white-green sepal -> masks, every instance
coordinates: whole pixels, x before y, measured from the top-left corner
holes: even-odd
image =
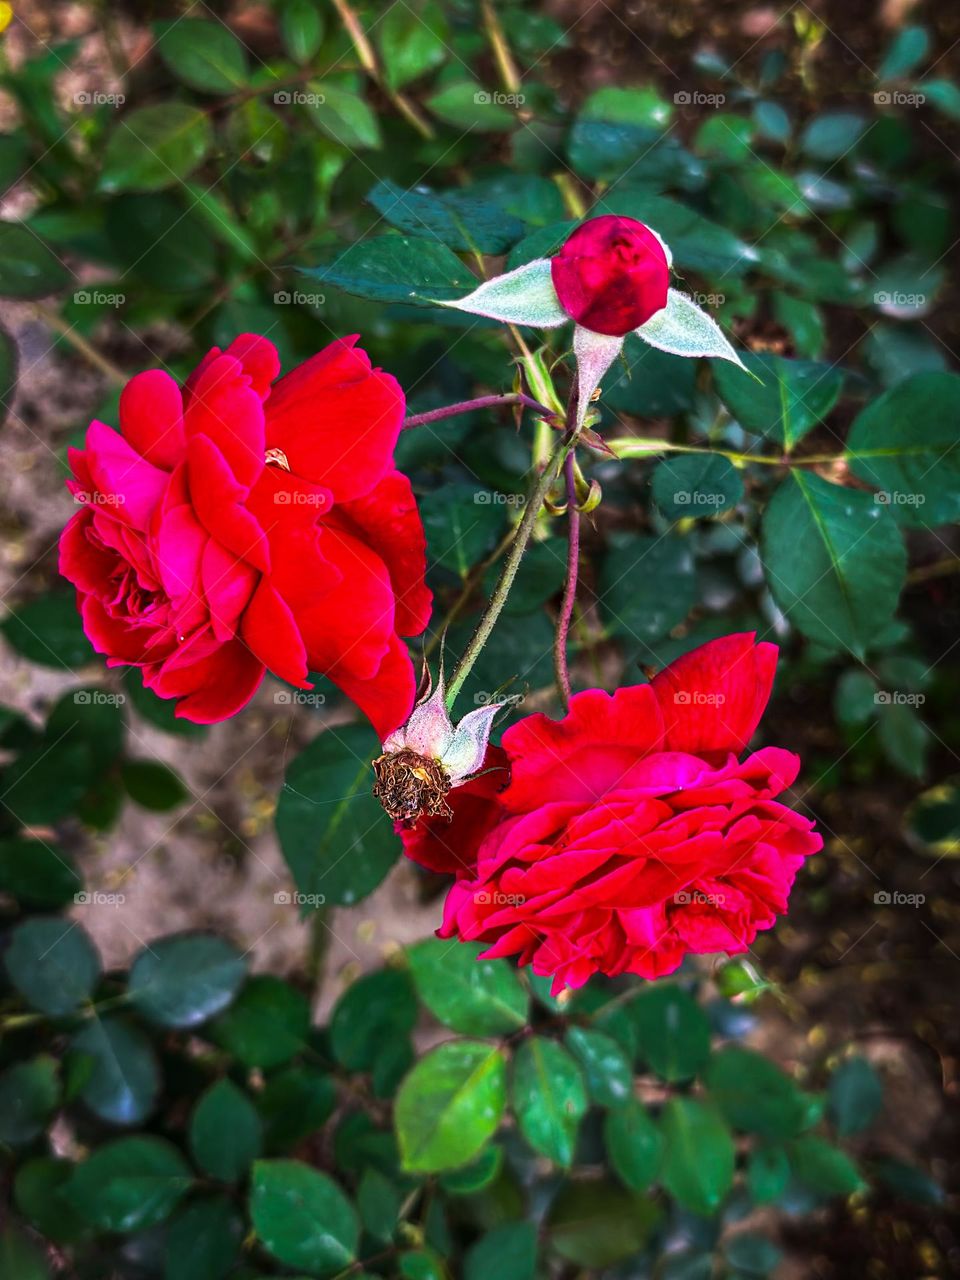
[[[695,304],[690,297],[674,289],[670,289],[666,306],[633,332],[642,339],[655,348],[668,353],[686,357],[705,357],[726,359],[744,368],[742,361],[715,321]]]
[[[578,325],[574,329],[573,346],[577,371],[577,430],[581,429],[592,397],[603,377],[619,354],[625,338],[600,334]]]
[[[553,283],[550,259],[536,259],[520,267],[486,281],[475,290],[462,298],[437,304],[508,323],[541,328],[557,327],[571,319],[560,305]]]

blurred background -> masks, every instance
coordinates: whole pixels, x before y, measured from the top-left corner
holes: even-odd
[[[367,5],[308,0],[256,4],[20,3],[0,5],[0,473],[3,477],[0,680],[9,803],[30,830],[51,834],[85,889],[33,887],[34,905],[63,908],[93,936],[106,969],[121,968],[151,939],[186,928],[228,933],[258,970],[313,984],[315,1012],[323,1017],[352,980],[436,928],[442,884],[374,849],[356,907],[332,906],[305,922],[289,904],[290,871],[315,819],[289,799],[279,844],[273,821],[287,770],[324,729],[352,718],[330,685],[306,701],[268,681],[243,715],[208,730],[192,729],[128,677],[108,676],[81,634],[71,591],[58,579],[56,541],[74,506],[64,486],[66,451],[94,416],[113,424],[123,380],[157,365],[184,377],[206,350],[248,330],[270,337],[288,369],[337,336],[358,332],[373,361],[399,376],[414,412],[480,393],[512,389],[512,356],[496,327],[349,292],[361,267],[343,251],[393,222],[382,184],[469,190],[512,219],[539,254],[599,196],[617,211],[641,210],[672,244],[685,285],[759,361],[791,360],[805,452],[836,455],[862,406],[916,374],[957,371],[960,334],[954,267],[960,108],[960,11],[927,3],[495,3],[449,0]],[[743,494],[698,519],[658,498],[648,465],[597,461],[605,507],[587,532],[583,608],[573,635],[578,682],[625,682],[713,635],[752,626],[783,645],[783,666],[765,732],[805,760],[795,802],[820,822],[826,849],[802,871],[787,920],[756,942],[753,968],[728,977],[739,1035],[811,1081],[853,1054],[883,1082],[883,1109],[845,1134],[878,1174],[870,1200],[776,1209],[777,1268],[724,1273],[809,1277],[943,1277],[960,1272],[960,1249],[948,1196],[956,1192],[960,847],[959,472],[943,461],[924,492],[894,512],[909,554],[896,617],[876,625],[864,615],[862,661],[794,616],[766,582],[757,513],[770,495],[771,467],[747,468]],[[530,457],[530,437],[505,414],[460,418],[403,438],[398,458],[422,497],[439,619],[457,601],[454,652],[478,611]],[[780,409],[685,362],[629,348],[601,401],[601,433],[712,441],[750,453]],[[498,671],[480,667],[469,692],[476,699],[514,674],[532,707],[551,707],[549,642],[562,571],[550,530],[497,633]],[[606,612],[604,587],[630,538],[671,536]],[[79,683],[90,693],[92,753],[79,763],[55,744]],[[22,881],[0,857],[0,891],[22,896]],[[841,458],[823,469],[829,480],[851,479]]]

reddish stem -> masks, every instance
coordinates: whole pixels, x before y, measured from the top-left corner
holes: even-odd
[[[522,405],[533,410],[546,418],[556,418],[554,412],[534,399],[521,393],[508,393],[484,396],[460,402],[406,418],[403,424],[403,429],[424,425],[456,415],[486,408],[511,405]]]

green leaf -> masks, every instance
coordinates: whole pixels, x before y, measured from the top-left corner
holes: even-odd
[[[900,771],[913,778],[922,779],[926,772],[927,754],[931,744],[931,734],[913,707],[905,702],[887,702],[878,706],[878,731],[880,741],[887,759]]]
[[[98,189],[108,194],[124,191],[156,191],[181,181],[199,165],[209,152],[213,139],[212,128],[208,116],[198,108],[179,102],[170,102],[141,108],[121,117],[107,141]]]
[[[661,1211],[652,1200],[634,1194],[609,1181],[566,1179],[551,1202],[546,1221],[546,1232],[550,1250],[561,1258],[587,1269],[609,1267],[641,1251],[662,1215]]]
[[[357,1192],[357,1205],[364,1230],[380,1243],[388,1244],[393,1240],[404,1198],[399,1188],[376,1169],[368,1167],[362,1175]]]
[[[60,698],[48,717],[44,737],[49,743],[69,738],[71,743],[81,741],[88,747],[92,768],[89,783],[96,782],[96,773],[106,773],[115,762],[123,749],[124,737],[124,720],[121,708],[124,696],[94,687],[70,690]]]
[[[422,187],[406,190],[389,180],[381,180],[367,194],[366,198],[390,224],[410,234],[440,241],[455,250],[485,254],[503,254],[524,235],[525,227],[521,220],[507,213],[497,205],[464,191],[433,192]]]
[[[575,1060],[557,1042],[535,1035],[522,1043],[514,1058],[511,1091],[512,1104],[521,1131],[533,1149],[567,1168],[572,1164],[579,1123],[589,1107],[583,1074]]]
[[[58,917],[33,917],[22,922],[13,929],[4,958],[11,982],[32,1008],[55,1017],[71,1013],[90,998],[100,976],[100,959],[95,947],[85,930],[73,921]]]
[[[256,975],[248,981],[233,1004],[211,1026],[211,1036],[245,1066],[266,1069],[286,1063],[304,1048],[310,1031],[310,1003],[303,994],[279,978],[269,975]]]
[[[183,18],[156,24],[157,47],[164,62],[182,82],[194,89],[213,94],[230,94],[246,85],[248,73],[244,48],[222,22]]]
[[[747,1167],[747,1183],[750,1194],[756,1204],[772,1203],[780,1198],[786,1188],[790,1177],[789,1162],[785,1148],[779,1145],[761,1145],[751,1151]]]
[[[835,689],[833,707],[837,722],[845,726],[857,726],[866,724],[876,716],[878,686],[876,680],[866,671],[857,668],[845,671],[839,679]]]
[[[0,1142],[16,1146],[29,1143],[42,1132],[59,1102],[60,1092],[57,1060],[47,1055],[41,1055],[26,1061],[16,1063],[0,1073]]]
[[[900,29],[893,38],[877,71],[878,81],[883,82],[898,79],[911,73],[927,56],[930,46],[930,37],[927,28],[917,25],[908,25]]]
[[[409,1035],[417,1020],[417,1005],[408,976],[397,970],[388,968],[361,976],[348,987],[338,1001],[332,1013],[329,1026],[331,1048],[338,1061],[350,1071],[370,1072],[386,1045]]]
[[[691,1079],[708,1060],[710,1049],[710,1028],[706,1015],[696,1000],[683,989],[673,984],[662,984],[648,988],[629,1005],[638,1030],[640,1053],[653,1071],[671,1084]]]
[[[892,387],[866,407],[855,419],[847,441],[847,456],[852,472],[878,491],[877,500],[885,504],[902,524],[928,527],[960,520],[960,376],[952,373],[927,372],[914,375]]]
[[[84,1162],[77,1166],[65,1188],[65,1194],[76,1210],[102,1231],[126,1233],[144,1230],[163,1221],[194,1182],[189,1167],[179,1152],[169,1141],[153,1136],[142,1135],[121,1138],[100,1147]]]
[[[735,1155],[733,1140],[725,1123],[716,1109],[696,1099],[673,1097],[664,1106],[662,1122],[664,1152],[661,1175],[664,1186],[683,1208],[704,1216],[713,1216],[717,1211],[733,1182]]]
[[[728,1121],[734,1128],[772,1139],[781,1139],[796,1135],[804,1127],[808,1114],[806,1097],[778,1067],[760,1054],[732,1044],[711,1055],[704,1072],[704,1082],[712,1099]]]
[[[632,1098],[618,1108],[609,1111],[604,1121],[604,1139],[611,1166],[628,1189],[638,1192],[646,1191],[655,1179],[659,1168],[663,1149],[662,1135],[642,1103]]]
[[[300,892],[321,904],[355,905],[378,886],[399,856],[399,845],[391,824],[372,792],[373,775],[371,761],[380,754],[380,745],[373,731],[364,725],[351,725],[322,734],[289,764],[275,819],[280,846]]]
[[[398,89],[443,64],[449,55],[447,22],[441,5],[428,0],[395,0],[376,24],[375,33],[385,72],[386,84],[392,89]]]
[[[406,951],[418,997],[441,1023],[462,1034],[480,1036],[508,1035],[526,1024],[528,998],[514,968],[502,960],[479,960],[478,956],[485,944],[459,943],[430,937],[415,944]]]
[[[288,1150],[321,1128],[332,1114],[336,1101],[336,1089],[332,1079],[314,1066],[299,1065],[290,1067],[269,1077],[263,1090],[257,1097],[257,1105],[264,1125],[264,1149],[270,1153]]]
[[[165,812],[182,804],[192,797],[180,776],[171,768],[159,761],[141,760],[126,760],[121,767],[122,782],[129,796],[140,806],[151,811]]]
[[[509,1222],[496,1227],[483,1236],[467,1250],[464,1260],[463,1280],[490,1280],[493,1276],[498,1280],[534,1280],[536,1266],[537,1244],[537,1229],[533,1222]]]
[[[239,1181],[245,1176],[251,1164],[260,1155],[262,1124],[257,1109],[242,1089],[226,1077],[211,1085],[199,1098],[191,1116],[189,1127],[190,1150],[198,1166],[211,1176],[227,1182]]]
[[[6,1226],[0,1233],[0,1275],[7,1280],[48,1280],[50,1275],[44,1252],[13,1224]]]
[[[567,1046],[578,1061],[583,1071],[590,1099],[598,1105],[606,1107],[618,1107],[632,1096],[633,1076],[631,1065],[621,1047],[613,1037],[601,1031],[575,1026],[567,1031],[566,1042]]]
[[[64,1188],[76,1166],[71,1160],[43,1156],[26,1161],[17,1170],[14,1186],[14,1198],[18,1211],[48,1239],[60,1243],[71,1243],[90,1233],[89,1227],[63,1195]],[[5,1274],[0,1265],[0,1275]]]
[[[743,358],[748,374],[725,362],[712,366],[717,392],[735,418],[749,431],[768,436],[789,450],[815,425],[824,420],[838,400],[843,383],[843,371],[835,366],[804,360],[792,360],[769,354],[744,353]]]
[[[502,1053],[491,1045],[475,1041],[462,1040],[444,1043],[421,1059],[403,1081],[396,1100],[394,1116],[403,1167],[409,1172],[432,1172],[459,1167],[471,1161],[497,1129],[506,1103],[505,1063]]]
[[[440,1179],[440,1184],[449,1195],[471,1195],[492,1185],[498,1177],[503,1165],[504,1154],[503,1148],[497,1145],[491,1145],[486,1148],[477,1159],[460,1169],[443,1175]]]
[[[503,498],[511,496],[516,500],[518,495],[502,495],[483,487],[463,482],[448,483],[421,498],[420,510],[428,545],[428,564],[441,565],[465,578],[470,569],[494,546],[506,523],[508,508]]]
[[[735,506],[743,498],[743,484],[739,473],[728,459],[718,454],[682,455],[665,458],[655,468],[652,481],[652,487],[654,498],[664,515],[675,520],[687,517],[714,517]]]
[[[511,101],[511,95],[490,92],[473,79],[449,83],[426,99],[426,105],[437,117],[461,132],[510,132],[518,123],[516,108],[520,103]]]
[[[164,1027],[195,1027],[223,1010],[233,999],[243,982],[247,971],[245,958],[225,939],[204,932],[167,936],[145,947],[136,957],[130,970],[129,993],[135,1006],[150,1020]]]
[[[796,1176],[800,1181],[814,1190],[828,1196],[847,1196],[860,1189],[864,1184],[854,1164],[845,1153],[815,1135],[804,1135],[790,1143],[788,1148],[791,1165]]]
[[[390,234],[358,241],[342,251],[327,265],[301,269],[302,274],[349,293],[376,301],[430,305],[439,300],[455,299],[476,285],[476,279],[450,249],[440,243],[399,234]]]
[[[12,222],[0,222],[0,296],[18,299],[42,298],[67,286],[71,279],[70,273],[51,248],[26,223]]]
[[[807,125],[800,139],[800,151],[805,155],[817,160],[838,161],[855,146],[867,127],[866,118],[851,112],[837,111],[822,114],[816,117]]]
[[[930,104],[953,121],[960,121],[960,88],[952,81],[945,79],[936,78],[922,81],[916,88]]]
[[[70,1042],[71,1055],[81,1055],[83,1078],[80,1097],[93,1113],[113,1125],[140,1125],[153,1111],[160,1088],[160,1069],[150,1041],[138,1027],[117,1017],[92,1019],[74,1035]]]
[[[308,119],[328,137],[349,151],[379,148],[383,144],[376,115],[364,99],[357,94],[327,82],[311,81],[308,89],[318,97],[317,103],[309,108]]]
[[[324,13],[315,0],[283,0],[279,17],[281,36],[287,53],[298,65],[307,65],[318,51],[323,41],[325,21]]]
[[[202,220],[185,206],[183,200],[165,192],[148,195],[123,195],[107,203],[105,223],[112,250],[126,269],[137,279],[164,293],[201,291],[218,277],[218,252]]]
[[[55,591],[21,605],[0,623],[0,627],[8,643],[22,656],[40,665],[70,671],[91,661],[94,655],[89,642],[84,634],[74,595]]]
[[[859,658],[893,614],[906,573],[906,555],[903,541],[889,510],[875,502],[872,495],[831,484],[817,475],[794,471],[787,477],[768,504],[763,516],[761,546],[767,581],[778,604],[804,634],[831,647],[842,645]]]
[[[11,895],[29,907],[54,909],[70,903],[82,887],[82,881],[72,862],[65,854],[43,840],[11,837],[0,841],[0,890]]]
[[[627,184],[616,185],[610,194],[602,197],[591,210],[591,216],[609,213],[635,218],[654,229],[669,245],[677,268],[723,277],[740,275],[755,267],[759,258],[759,252],[725,227],[713,222],[686,205],[664,196],[653,195],[647,190]]]
[[[250,1199],[250,1212],[254,1228],[265,1248],[285,1265],[314,1274],[327,1277],[355,1263],[359,1234],[359,1222],[355,1210],[338,1185],[326,1175],[297,1160],[261,1160],[254,1163]]]
[[[222,1280],[232,1269],[237,1259],[244,1233],[244,1221],[226,1195],[218,1194],[193,1201],[172,1219],[166,1232],[164,1280]]]
[[[656,537],[644,534],[620,534],[613,537],[601,569],[601,604],[612,632],[646,646],[682,622],[696,602],[697,588],[693,556],[688,540],[670,535]]]
[[[668,124],[674,109],[663,100],[655,89],[608,86],[593,92],[585,101],[571,131],[568,146],[570,165],[577,174],[588,179],[619,178],[649,152]]]
[[[866,1059],[859,1057],[851,1057],[844,1060],[832,1074],[828,1088],[829,1107],[838,1135],[844,1137],[859,1133],[868,1128],[875,1119],[881,1108],[883,1100],[883,1088],[877,1073]]]

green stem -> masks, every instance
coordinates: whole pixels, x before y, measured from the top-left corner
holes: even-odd
[[[835,463],[844,459],[846,454],[811,455],[800,458],[794,458],[787,455],[771,456],[741,453],[729,450],[678,444],[654,438],[622,437],[605,441],[612,452],[622,459],[650,457],[667,452],[721,456],[740,464],[755,463],[773,466],[803,466]]]
[[[556,482],[568,452],[573,446],[573,442],[566,434],[555,449],[535,484],[525,506],[523,515],[489,603],[448,684],[446,702],[448,710],[452,710],[457,696],[481,652],[504,606],[526,548],[535,527],[540,510],[551,487]]]

